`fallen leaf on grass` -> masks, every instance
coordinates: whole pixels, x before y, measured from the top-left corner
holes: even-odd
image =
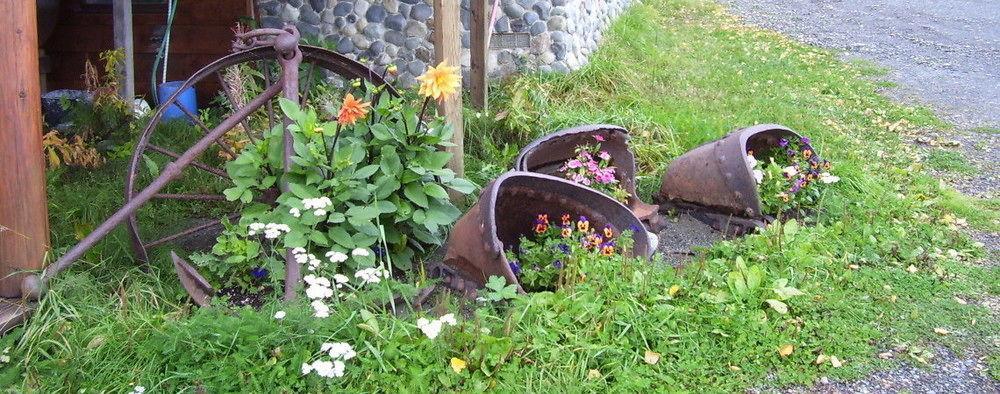
[[[830,357],[824,354],[820,354],[813,363],[816,365],[820,365],[826,362],[829,358]]]
[[[907,271],[911,273],[915,273],[918,272],[919,269],[914,265],[910,265],[907,267]]]
[[[729,368],[731,371],[736,372],[741,371],[741,368],[737,366],[731,365],[730,364]]]
[[[835,356],[831,356],[830,359],[831,365],[835,368],[840,368],[843,364],[841,360],[840,360]]]
[[[653,365],[657,364],[660,359],[661,355],[660,353],[654,352],[650,350],[646,350],[644,356],[644,361],[648,364]]]
[[[792,354],[794,350],[794,346],[791,344],[785,344],[778,349],[778,352],[781,357],[786,357]]]
[[[890,359],[893,357],[893,353],[891,352],[882,352],[884,353],[879,353],[878,356],[881,359]]]
[[[955,298],[954,296],[954,300],[958,303],[962,305],[966,305],[968,303],[965,300],[956,296]]]
[[[942,328],[938,327],[940,328],[934,328],[934,332],[937,334],[942,335],[949,335],[950,333],[950,331],[946,329]]]
[[[467,367],[467,363],[465,360],[453,357],[450,361],[450,365],[454,372],[456,373],[460,373]]]
[[[602,376],[600,372],[596,369],[590,369],[587,374],[587,378],[590,379],[600,379]]]

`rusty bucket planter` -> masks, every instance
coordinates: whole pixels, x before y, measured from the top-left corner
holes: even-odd
[[[747,151],[761,152],[778,145],[780,139],[797,139],[801,136],[787,127],[775,124],[763,124],[737,130],[720,139],[700,146],[675,159],[668,168],[663,178],[660,190],[656,198],[661,204],[661,209],[672,209],[689,214],[718,230],[730,234],[742,235],[773,220],[766,212],[762,212],[762,204],[747,156]]]
[[[511,171],[502,175],[484,188],[477,203],[457,222],[449,238],[444,263],[453,271],[443,279],[451,287],[474,296],[475,289],[482,288],[490,276],[505,277],[508,283],[518,285],[519,290],[523,291],[516,276],[511,269],[504,252],[517,245],[521,236],[530,234],[536,215],[540,213],[569,213],[575,216],[584,215],[598,228],[608,224],[619,231],[633,228],[634,236],[634,246],[631,255],[647,257],[652,253],[647,233],[643,231],[640,220],[624,205],[603,193],[554,176],[529,172]]]
[[[587,125],[564,129],[536,139],[522,149],[515,161],[515,170],[546,174],[559,177],[563,175],[559,169],[566,161],[576,157],[575,149],[580,146],[597,142],[596,137],[604,137],[600,143],[602,150],[607,151],[611,158],[612,165],[616,168],[615,177],[629,194],[627,206],[639,219],[653,227],[658,227],[658,206],[643,203],[636,194],[635,169],[635,157],[628,144],[629,136],[627,130],[619,126],[599,124],[597,125]]]

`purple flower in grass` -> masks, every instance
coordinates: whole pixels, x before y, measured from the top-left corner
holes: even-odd
[[[559,250],[566,254],[570,254],[570,252],[571,250],[569,245],[565,244],[560,244],[557,246]]]
[[[562,269],[563,267],[563,263],[559,260],[555,260],[557,261],[553,262],[553,267],[555,267],[557,269]]]
[[[801,137],[800,141],[801,141],[802,144],[809,145],[811,142],[810,138],[806,137]]]
[[[790,190],[788,191],[791,193],[795,193],[801,190],[802,187],[805,181],[801,178],[797,178]]]
[[[257,279],[261,279],[267,276],[268,272],[265,268],[261,267],[256,267],[250,271],[251,276]]]
[[[513,261],[509,263],[509,265],[512,271],[515,275],[519,275],[521,272],[521,267],[517,261]]]
[[[789,142],[787,139],[783,138],[780,138],[778,144],[780,147],[784,147],[788,146]]]

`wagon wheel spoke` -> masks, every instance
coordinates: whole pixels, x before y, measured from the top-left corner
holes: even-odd
[[[181,105],[176,106],[181,109],[202,131],[206,135],[210,133],[211,129],[206,126],[198,117],[191,113],[188,109]],[[219,144],[223,151],[231,157],[235,157],[236,156],[234,152],[230,146],[223,140],[223,136],[219,138],[214,141]]]
[[[223,69],[215,73],[219,80],[222,89],[229,102],[233,112],[238,112],[244,107],[236,102],[235,97],[224,76],[222,73]],[[249,116],[240,121],[244,129],[244,133],[252,143],[256,143],[256,139],[251,131],[249,120]]]
[[[209,222],[187,228],[176,233],[171,234],[150,242],[143,244],[144,248],[149,249],[188,235],[208,229],[222,226],[222,220],[214,220]],[[234,221],[241,216],[238,212],[227,216],[226,218],[230,221]]]
[[[308,63],[308,71],[306,71],[306,79],[300,87],[300,101],[303,105],[307,102],[308,96],[310,91],[314,76],[315,67],[315,63]]]
[[[258,62],[258,66],[264,78],[265,84],[265,89],[271,88],[272,82],[270,76],[270,68],[268,65],[266,60],[262,60]],[[267,107],[268,123],[268,131],[272,130],[275,126],[274,115],[273,100],[269,100],[266,106]]]
[[[224,195],[208,194],[175,193],[159,193],[152,196],[156,199],[158,199],[188,200],[199,201],[225,201],[227,200]]]
[[[195,160],[190,163],[194,167],[221,177],[225,179],[229,179],[228,174],[220,169],[208,165],[196,160]],[[151,143],[147,144],[147,149],[157,153],[159,153],[177,160],[180,156],[180,155],[170,150]]]

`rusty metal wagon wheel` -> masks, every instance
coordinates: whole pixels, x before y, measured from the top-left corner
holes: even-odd
[[[187,79],[177,91],[160,105],[139,137],[126,174],[125,195],[126,204],[136,198],[156,175],[156,160],[177,160],[188,148],[202,139],[215,125],[205,124],[199,115],[180,105],[175,105],[182,91],[193,86],[200,90],[213,91],[220,86],[221,108],[228,110],[219,123],[233,124],[234,128],[221,138],[207,142],[211,146],[181,171],[182,182],[173,182],[152,196],[151,200],[129,215],[126,222],[136,258],[144,262],[148,261],[151,248],[182,239],[198,239],[196,245],[215,238],[203,236],[221,228],[222,220],[202,219],[198,217],[227,217],[231,222],[238,219],[239,204],[226,201],[221,191],[232,185],[223,167],[226,159],[232,159],[238,154],[242,144],[260,140],[263,131],[282,123],[283,118],[277,103],[279,97],[299,97],[299,103],[316,100],[317,85],[322,84],[321,90],[351,89],[355,95],[367,85],[352,88],[351,80],[369,81],[373,86],[385,85],[384,79],[366,66],[323,48],[308,46],[297,46],[301,53],[301,62],[297,63],[298,92],[288,92],[288,83],[276,92],[276,85],[283,83],[282,74],[289,75],[289,62],[282,62],[281,55],[273,46],[262,46],[226,56],[206,66]],[[158,217],[166,206],[184,202],[183,207],[191,217]],[[172,106],[183,111],[182,128],[171,125],[179,120],[164,121],[164,113]],[[259,109],[244,115],[236,114],[252,100],[255,93],[266,101]],[[276,189],[259,198],[266,202],[274,200],[280,192]],[[154,223],[153,228],[142,228],[140,216]],[[249,82],[258,89],[248,92],[242,82]]]

